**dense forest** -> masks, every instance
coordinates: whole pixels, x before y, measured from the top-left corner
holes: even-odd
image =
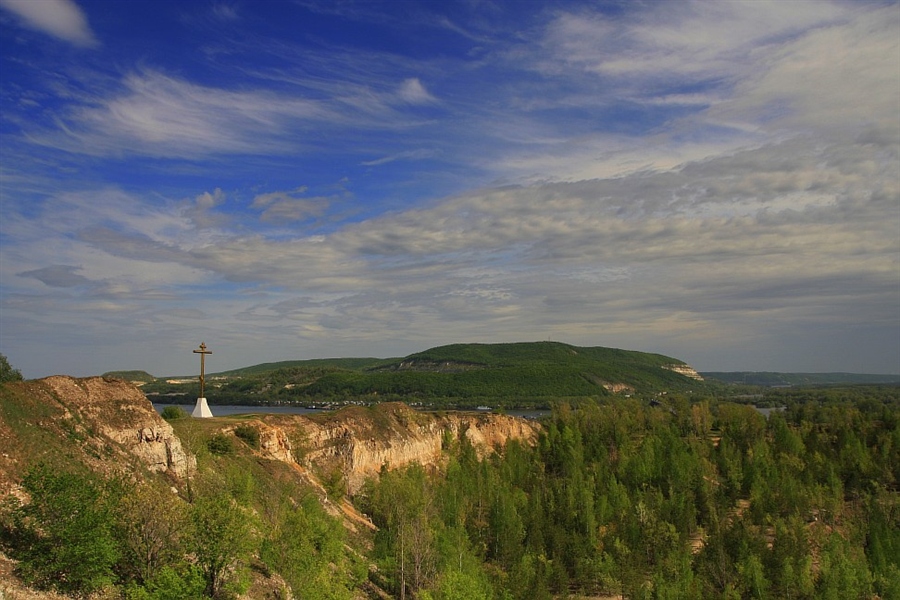
[[[20,560],[20,572],[30,583],[79,595],[106,588],[127,599],[227,598],[247,589],[250,572],[278,573],[295,598],[348,599],[386,594],[406,600],[542,599],[620,594],[626,598],[900,598],[900,402],[896,387],[854,387],[842,389],[777,391],[786,409],[764,416],[751,406],[671,395],[654,404],[622,398],[557,403],[534,447],[511,441],[503,452],[481,459],[463,436],[445,438],[446,467],[438,471],[415,466],[382,472],[350,500],[378,526],[374,533],[348,531],[335,516],[326,512],[316,495],[283,476],[284,465],[254,459],[246,450],[258,441],[249,430],[232,437],[198,435],[190,418],[171,421],[199,458],[198,471],[180,497],[151,482],[126,492],[121,482],[104,480],[88,472],[35,466],[22,484],[34,501],[4,506],[0,523],[7,553]],[[325,482],[334,503],[344,493],[339,481]]]
[[[452,457],[445,474],[429,474],[416,467],[384,474],[359,500],[380,527],[374,551],[397,593],[420,597],[423,590],[442,598],[548,598],[572,595],[621,594],[628,598],[836,598],[900,597],[900,413],[895,395],[892,402],[799,404],[765,418],[750,406],[679,402],[655,408],[628,401],[558,406],[536,448],[510,445],[504,455],[480,462],[464,441],[449,445]],[[456,597],[453,589],[468,590]]]

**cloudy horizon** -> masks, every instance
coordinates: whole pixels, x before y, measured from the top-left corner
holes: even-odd
[[[671,355],[702,371],[748,371],[900,373],[900,6],[895,2],[825,2],[514,3],[240,2],[178,3],[47,0],[0,0],[0,350],[27,378],[141,368],[157,376],[193,373],[201,340],[214,352],[207,366],[213,372],[280,360],[357,356],[396,357],[450,343],[554,340],[581,346],[607,346]]]

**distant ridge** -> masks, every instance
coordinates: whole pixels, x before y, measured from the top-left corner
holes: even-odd
[[[699,392],[707,385],[695,370],[683,361],[665,355],[602,347],[580,347],[558,342],[540,342],[455,344],[436,347],[399,358],[350,358],[301,360],[266,363],[207,375],[209,404],[298,404],[306,406],[399,401],[436,407],[491,406],[520,407],[545,406],[554,399],[595,397],[612,395],[655,395],[666,391]],[[195,397],[198,385],[194,378],[161,378],[143,387],[148,396],[185,400]]]
[[[325,358],[319,359],[292,360],[266,363],[210,374],[212,376],[223,377],[246,376],[269,372],[280,369],[318,367],[354,370],[364,369],[395,360],[391,358],[387,359],[371,358]]]
[[[157,378],[147,372],[142,370],[124,370],[122,371],[112,371],[102,374],[102,377],[119,379],[132,382],[148,383],[153,381]]]
[[[494,344],[456,344],[437,347],[398,359],[389,360],[361,371],[329,373],[299,390],[299,394],[324,398],[377,396],[421,400],[427,403],[432,399],[474,400],[479,399],[527,403],[552,398],[600,396],[616,393],[645,393],[658,391],[695,389],[703,384],[684,373],[699,376],[683,361],[663,355],[601,347],[579,347],[557,342],[523,342]]]
[[[704,372],[700,373],[706,378],[732,384],[740,384],[766,386],[791,386],[865,384],[887,384],[900,383],[900,374],[860,374],[840,372],[826,373],[793,373],[740,371],[742,372]]]

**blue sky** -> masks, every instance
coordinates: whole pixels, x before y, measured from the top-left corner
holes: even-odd
[[[0,0],[0,351],[28,377],[140,368],[159,376],[196,372],[194,349],[203,340],[214,353],[208,364],[212,372],[276,360],[345,356],[399,356],[446,343],[548,340],[665,353],[705,370],[900,372],[900,6],[892,2],[453,2]]]

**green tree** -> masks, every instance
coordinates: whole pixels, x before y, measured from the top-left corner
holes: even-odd
[[[743,588],[748,592],[751,598],[757,598],[761,599],[770,597],[770,583],[765,576],[764,567],[759,557],[755,554],[748,554],[737,566]]]
[[[757,528],[750,526],[744,518],[737,518],[730,522],[728,518],[713,519],[712,529],[702,549],[695,559],[695,569],[701,580],[707,596],[714,597],[728,597],[744,585],[750,586],[748,593],[754,593],[754,587],[761,591],[766,587],[759,571],[760,557],[766,556],[766,541]]]
[[[290,499],[285,499],[278,508],[268,538],[262,542],[260,556],[269,567],[280,574],[290,586],[295,596],[308,600],[347,600],[352,597],[352,568],[344,552],[345,530],[340,523],[325,513],[317,499],[309,496],[297,506]]]
[[[117,509],[118,517],[117,536],[123,546],[122,571],[142,583],[150,582],[164,568],[176,565],[183,555],[182,531],[188,526],[186,505],[168,489],[143,483],[124,495]]]
[[[781,598],[811,598],[814,591],[814,579],[812,567],[812,559],[805,521],[796,515],[786,520],[777,518],[774,525],[774,537],[771,551],[768,556],[768,571],[773,588]]]
[[[19,569],[25,580],[39,587],[53,587],[63,592],[78,595],[87,595],[114,581],[113,568],[120,556],[120,550],[115,537],[113,508],[118,498],[119,492],[115,485],[90,476],[60,470],[44,465],[39,465],[28,472],[21,483],[31,498],[30,502],[20,507],[14,517],[16,528],[14,556],[20,560]]]
[[[821,571],[816,591],[816,596],[825,600],[850,600],[867,598],[871,597],[872,587],[872,576],[868,569],[862,550],[851,546],[843,537],[836,533],[832,533],[829,537],[821,556]]]
[[[510,587],[514,598],[524,600],[551,600],[552,596],[549,590],[549,574],[550,566],[547,559],[543,554],[537,556],[527,552],[515,567],[510,571]]]
[[[896,597],[900,598],[900,538],[900,496],[880,489],[877,494],[872,495],[868,500],[867,519],[867,528],[865,546],[868,562],[879,587],[898,590]],[[895,597],[881,591],[884,598]],[[889,585],[893,581],[893,587]]]
[[[497,494],[489,513],[490,543],[490,555],[506,568],[517,562],[524,549],[522,545],[524,538],[524,525],[516,505],[525,506],[527,499],[522,492],[516,493],[511,490],[502,488],[497,490]]]
[[[381,529],[376,539],[377,550],[386,558],[396,576],[399,597],[405,600],[408,591],[414,594],[430,584],[436,572],[436,548],[434,524],[436,509],[433,494],[433,488],[423,468],[419,465],[414,464],[401,470],[383,472],[371,493],[369,509],[376,523]]]
[[[449,570],[441,575],[438,582],[435,596],[436,600],[490,600],[493,594],[489,583],[482,578],[472,573],[458,570]]]
[[[241,572],[247,565],[255,546],[255,538],[251,518],[242,507],[235,503],[227,491],[208,492],[198,495],[190,511],[192,530],[188,546],[195,556],[206,583],[206,594],[214,598],[222,597],[228,584],[237,581]]]
[[[133,583],[125,587],[124,594],[125,600],[203,600],[206,584],[203,575],[199,568],[194,565],[182,564],[180,568],[168,566],[162,568],[150,579],[141,586]]]
[[[11,381],[21,381],[23,377],[20,371],[12,367],[9,363],[6,356],[0,353],[0,383],[3,383]]]

